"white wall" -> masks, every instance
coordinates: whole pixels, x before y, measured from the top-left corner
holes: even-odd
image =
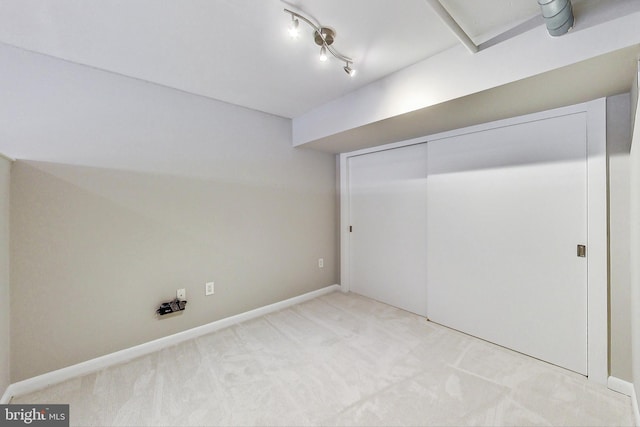
[[[636,398],[640,398],[640,261],[640,146],[640,110],[637,105],[638,98],[638,87],[637,80],[634,89],[635,95],[631,98],[635,100],[636,105],[632,104],[633,117],[635,118],[632,134],[632,141],[629,166],[630,170],[630,257],[631,261],[630,266],[631,296],[631,327],[632,363],[633,381],[636,394]],[[636,413],[636,422],[640,422]]]
[[[291,147],[290,120],[0,45],[3,77],[0,81],[0,150],[19,159],[13,164],[11,184],[11,331],[11,378],[13,382],[337,283],[335,220],[335,163],[334,156]],[[155,310],[161,302],[173,298],[177,288],[187,288],[187,311],[171,318],[156,319]],[[215,296],[204,296],[205,281],[216,281]],[[323,269],[317,268],[320,256],[325,260]]]
[[[631,362],[631,330],[630,275],[629,224],[630,218],[629,191],[629,154],[631,143],[631,127],[630,94],[623,94],[607,98],[607,141],[609,188],[609,257],[610,269],[609,276],[610,308],[610,375],[628,381],[632,381]]]
[[[10,174],[11,162],[0,154],[0,303],[3,307],[0,311],[0,397],[10,382],[9,355],[10,333],[9,322],[10,318],[9,313],[9,257],[9,204]]]

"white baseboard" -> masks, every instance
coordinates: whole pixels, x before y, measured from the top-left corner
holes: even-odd
[[[11,162],[15,162],[16,159],[12,158],[7,155],[4,154],[0,152],[0,158],[3,158]]]
[[[607,387],[612,390],[629,396],[631,400],[634,417],[634,423],[636,426],[640,426],[640,414],[637,397],[634,385],[632,383],[615,377],[609,376],[607,383]]]
[[[221,329],[277,311],[318,297],[341,289],[340,285],[336,284],[292,298],[219,320],[126,349],[112,353],[74,365],[50,372],[9,385],[0,402],[2,404],[8,403],[12,397],[27,394],[70,379],[92,373],[163,349],[216,331]]]
[[[11,386],[9,385],[0,399],[0,404],[8,404],[10,401],[12,397],[11,390]]]
[[[616,378],[618,377],[609,376],[607,382],[607,386],[609,389],[628,396],[631,396],[634,391],[633,384],[627,381]]]
[[[630,397],[632,402],[632,406],[634,415],[634,421],[635,426],[640,426],[640,411],[639,409],[637,396],[635,390],[635,386],[632,391],[632,393]]]

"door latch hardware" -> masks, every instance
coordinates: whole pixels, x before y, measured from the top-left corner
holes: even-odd
[[[584,245],[577,245],[577,256],[580,257],[586,257],[586,246]]]

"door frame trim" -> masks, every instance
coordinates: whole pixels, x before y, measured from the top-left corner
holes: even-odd
[[[436,140],[480,131],[578,113],[586,113],[587,132],[587,243],[588,247],[587,266],[587,370],[589,380],[606,386],[608,377],[608,272],[608,251],[607,224],[608,220],[607,197],[606,126],[606,97],[595,100],[570,106],[482,124],[384,145],[340,154],[339,159],[340,187],[340,261],[341,269],[340,280],[342,292],[350,291],[350,233],[349,178],[348,161],[351,157],[423,143]]]

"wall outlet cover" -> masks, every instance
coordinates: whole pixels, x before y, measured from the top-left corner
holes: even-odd
[[[214,288],[214,282],[207,282],[205,286],[205,295],[209,296],[210,295],[214,294],[215,289]]]

